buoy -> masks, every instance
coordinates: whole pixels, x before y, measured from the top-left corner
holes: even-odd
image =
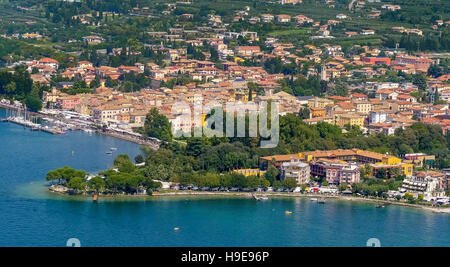
[[[176,227],[175,226],[174,231],[178,231],[179,229],[180,228]]]

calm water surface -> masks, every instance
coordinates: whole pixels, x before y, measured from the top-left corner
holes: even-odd
[[[64,246],[69,238],[78,238],[83,246],[364,246],[369,238],[379,238],[383,246],[450,246],[450,216],[408,208],[392,206],[377,210],[373,204],[329,201],[323,206],[305,199],[273,199],[263,202],[257,202],[249,199],[223,198],[216,199],[206,198],[189,199],[185,197],[139,200],[110,201],[103,199],[95,204],[85,199],[72,199],[51,194],[43,187],[43,181],[48,171],[65,165],[94,172],[107,168],[112,165],[114,156],[104,154],[112,147],[118,147],[116,154],[127,153],[132,158],[139,153],[139,145],[108,137],[75,132],[60,136],[31,131],[9,123],[0,123],[0,246]],[[292,211],[292,215],[285,215],[286,210]],[[4,116],[4,110],[0,110],[0,117]],[[180,231],[173,231],[174,227],[179,227]]]

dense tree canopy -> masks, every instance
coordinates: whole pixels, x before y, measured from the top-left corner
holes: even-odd
[[[165,141],[171,141],[172,139],[172,132],[171,125],[167,118],[163,115],[159,114],[158,109],[154,108],[150,110],[150,111],[147,115],[145,122],[144,128],[144,132],[146,136],[152,137]]]
[[[28,71],[22,66],[17,66],[14,71],[0,70],[0,95],[7,98],[16,100],[23,101],[26,106],[32,111],[39,111],[42,107],[42,100],[43,91],[48,90],[48,87],[37,85],[39,84],[33,84],[33,82]]]

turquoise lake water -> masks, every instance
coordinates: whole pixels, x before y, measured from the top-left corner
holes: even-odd
[[[450,216],[405,207],[389,206],[383,209],[376,209],[374,204],[339,201],[328,201],[324,206],[305,199],[281,198],[260,202],[248,199],[226,198],[213,199],[209,198],[189,199],[185,197],[138,200],[111,201],[103,199],[97,203],[79,198],[73,199],[48,193],[44,186],[45,175],[49,170],[67,165],[72,167],[94,172],[111,167],[114,156],[104,154],[113,146],[119,149],[113,154],[126,153],[132,158],[140,152],[138,145],[104,136],[73,132],[60,136],[31,131],[20,126],[8,123],[0,123],[0,246],[65,246],[69,238],[78,238],[83,246],[365,246],[368,238],[378,238],[383,246],[450,246]],[[292,215],[285,215],[286,210],[292,211]],[[0,110],[0,117],[4,116],[4,110]],[[179,227],[180,231],[173,231],[174,227]]]

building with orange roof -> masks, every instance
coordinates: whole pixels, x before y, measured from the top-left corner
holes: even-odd
[[[287,23],[291,21],[291,16],[289,15],[281,14],[276,16],[276,21],[280,23]]]
[[[326,109],[325,108],[321,108],[317,107],[318,108],[311,107],[310,110],[310,118],[321,118],[326,117],[327,113]]]
[[[258,55],[262,55],[261,50],[259,46],[237,46],[235,50],[236,55],[243,57],[250,57]]]
[[[367,95],[366,94],[358,93],[352,93],[351,95],[351,99],[365,101],[369,99]]]
[[[42,66],[46,66],[50,67],[54,69],[58,69],[59,65],[58,61],[54,59],[45,57],[45,58],[40,59],[37,63]]]
[[[400,66],[413,65],[415,70],[418,71],[423,72],[427,72],[429,68],[434,62],[432,59],[420,57],[408,56],[402,55],[398,55],[393,63],[396,66]]]
[[[437,78],[439,81],[444,82],[449,81],[450,79],[450,74],[447,74],[443,75]]]

